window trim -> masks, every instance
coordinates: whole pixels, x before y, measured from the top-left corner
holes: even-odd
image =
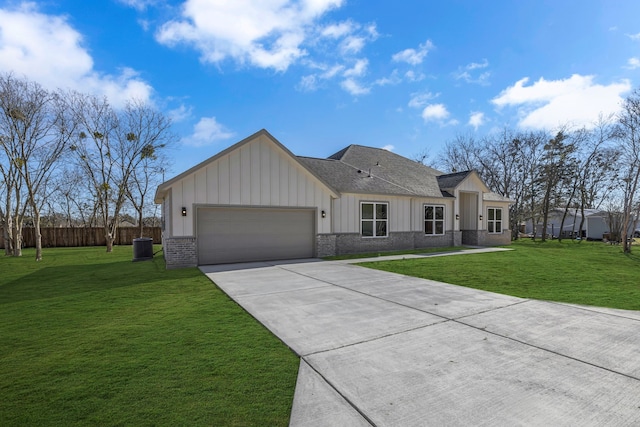
[[[359,224],[360,228],[359,233],[362,238],[388,238],[389,234],[389,202],[377,201],[360,201]],[[364,221],[373,222],[373,236],[367,236],[363,235],[362,230],[362,226]],[[376,218],[376,205],[385,205],[386,207],[387,218],[381,219]],[[363,205],[373,205],[373,218],[369,219],[363,218]],[[376,235],[377,230],[376,223],[381,221],[384,221],[386,224],[386,235]]]
[[[423,232],[425,236],[442,236],[446,234],[446,206],[442,204],[438,204],[424,203],[423,206]],[[434,219],[428,220],[426,217],[426,207],[442,208],[442,220],[437,220],[434,215]],[[442,222],[442,233],[427,233],[426,225],[427,221],[431,221],[433,225],[433,231],[437,230],[435,226],[437,222]],[[435,214],[435,208],[434,211]]]
[[[487,219],[487,230],[488,234],[504,234],[504,230],[503,207],[487,207],[487,213],[486,211]],[[488,214],[490,210],[494,210],[494,219],[489,219],[492,217]],[[500,210],[500,220],[496,219],[496,212]],[[496,231],[496,226],[499,222],[500,226],[500,231]],[[493,229],[494,231],[490,231],[491,227],[491,224],[493,224]]]

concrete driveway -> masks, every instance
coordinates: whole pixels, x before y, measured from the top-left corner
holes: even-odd
[[[206,275],[302,358],[291,416],[291,426],[452,426],[456,425],[495,426],[539,425],[543,426],[640,425],[640,312],[602,309],[516,298],[447,284],[364,268],[341,261],[304,260],[300,261],[213,266],[200,268]]]

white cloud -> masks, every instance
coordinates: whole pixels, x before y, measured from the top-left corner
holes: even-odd
[[[346,91],[352,95],[356,96],[360,95],[364,95],[370,93],[370,88],[362,86],[360,83],[351,78],[347,78],[347,79],[341,82],[341,87]]]
[[[353,67],[344,71],[343,76],[346,77],[356,77],[361,76],[365,74],[368,66],[368,59],[360,59],[356,61]]]
[[[627,36],[633,40],[640,40],[640,33],[636,33],[638,34],[630,34]]]
[[[633,57],[628,60],[627,65],[625,68],[631,69],[635,69],[640,68],[640,58],[638,57]]]
[[[596,121],[600,114],[607,115],[619,111],[623,100],[620,95],[632,89],[629,81],[625,80],[605,86],[593,83],[594,77],[575,74],[569,78],[562,80],[548,81],[542,78],[528,87],[524,85],[530,80],[526,77],[518,81],[512,86],[504,90],[496,97],[491,102],[498,107],[505,107],[510,106],[518,108],[521,118],[519,125],[524,128],[537,129],[553,129],[566,124],[590,127]]]
[[[402,82],[402,78],[399,75],[398,70],[393,70],[393,71],[389,77],[385,77],[375,80],[375,84],[379,86],[394,85],[398,84]]]
[[[482,59],[484,60],[480,63],[475,63],[473,62],[467,65],[465,68],[468,70],[480,69],[487,68],[489,64],[487,60],[488,59]]]
[[[366,39],[362,37],[358,36],[348,36],[341,42],[340,46],[340,50],[343,55],[350,54],[355,54],[360,52],[364,47],[366,43]]]
[[[183,139],[183,143],[187,145],[198,147],[214,144],[214,143],[231,138],[235,134],[219,123],[217,121],[215,117],[202,117],[194,127],[192,135]]]
[[[308,61],[305,65],[313,69],[319,70],[320,72],[302,76],[296,87],[296,89],[302,92],[312,92],[321,88],[325,82],[343,73],[345,69],[345,66],[340,64],[333,65],[321,64]]]
[[[177,123],[186,120],[191,117],[192,111],[192,107],[188,107],[183,104],[182,103],[179,107],[168,111],[168,115],[170,119],[171,119],[173,123]]]
[[[422,112],[422,117],[426,122],[431,121],[444,121],[451,115],[443,104],[431,104],[426,106]]]
[[[156,35],[158,42],[171,46],[184,43],[195,47],[201,54],[201,61],[215,63],[231,58],[242,64],[247,63],[259,67],[285,71],[291,64],[308,54],[303,45],[308,36],[308,29],[312,27],[320,17],[329,11],[342,5],[343,0],[309,0],[305,1],[279,0],[257,2],[250,0],[218,1],[202,0],[187,0],[183,5],[181,18],[164,23]],[[327,37],[338,37],[348,33],[350,29],[347,23],[339,26],[325,28]]]
[[[412,94],[411,98],[408,104],[409,107],[416,108],[420,108],[428,104],[429,101],[437,97],[439,94],[434,94],[430,92],[426,92],[422,93],[416,93]]]
[[[352,33],[356,28],[358,26],[351,21],[347,21],[336,24],[327,25],[321,32],[321,36],[337,39],[341,38]]]
[[[490,76],[490,72],[486,71],[479,74],[475,77],[473,72],[476,70],[481,70],[486,68],[490,65],[487,60],[483,58],[483,61],[479,63],[473,62],[463,67],[459,67],[457,71],[454,73],[454,77],[458,80],[463,80],[469,83],[473,83],[483,85],[488,85],[488,79]]]
[[[312,92],[318,90],[318,76],[314,74],[311,75],[303,76],[300,80],[296,87],[296,89],[302,92]]]
[[[393,151],[395,148],[395,146],[390,144],[383,146],[382,149],[388,151]]]
[[[485,123],[485,116],[483,112],[472,112],[469,119],[468,124],[469,126],[473,126],[476,130]]]
[[[337,75],[343,71],[345,67],[342,65],[335,65],[331,67],[330,67],[325,70],[325,72],[320,74],[320,77],[324,79],[328,79],[332,78]]]
[[[127,6],[132,7],[140,11],[141,11],[145,10],[148,6],[152,6],[157,4],[160,1],[156,0],[116,0],[123,4]]]
[[[426,76],[422,73],[416,73],[412,70],[410,70],[405,73],[405,77],[408,81],[413,82],[415,82],[423,80]]]
[[[417,65],[423,62],[424,59],[430,50],[432,50],[434,46],[430,40],[427,40],[424,44],[420,44],[418,49],[409,48],[397,53],[392,56],[392,60],[396,62],[405,62],[411,65]]]
[[[106,95],[113,105],[120,106],[128,99],[135,98],[146,102],[152,94],[152,87],[139,77],[138,73],[130,68],[124,68],[116,75],[101,73],[95,70],[93,60],[83,45],[82,35],[69,25],[65,17],[45,15],[39,12],[35,3],[25,2],[13,9],[8,8],[0,9],[0,72],[11,72],[37,82],[47,89],[71,89],[98,95]]]

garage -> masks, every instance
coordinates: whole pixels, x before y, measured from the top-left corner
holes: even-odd
[[[197,235],[198,264],[202,265],[286,259],[309,258],[315,256],[315,209],[279,208],[261,208],[199,207],[197,211],[196,225]]]

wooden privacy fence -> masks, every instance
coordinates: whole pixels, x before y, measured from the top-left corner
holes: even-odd
[[[106,241],[104,233],[104,228],[98,227],[92,227],[88,228],[82,227],[58,227],[54,228],[41,228],[42,240],[42,247],[70,247],[93,246],[106,246]],[[115,245],[131,245],[134,239],[139,237],[139,227],[119,227],[116,234]],[[22,228],[23,247],[35,247],[35,228]],[[161,227],[144,227],[144,237],[151,237],[154,243],[161,243]],[[0,249],[4,249],[4,232],[0,227]]]

